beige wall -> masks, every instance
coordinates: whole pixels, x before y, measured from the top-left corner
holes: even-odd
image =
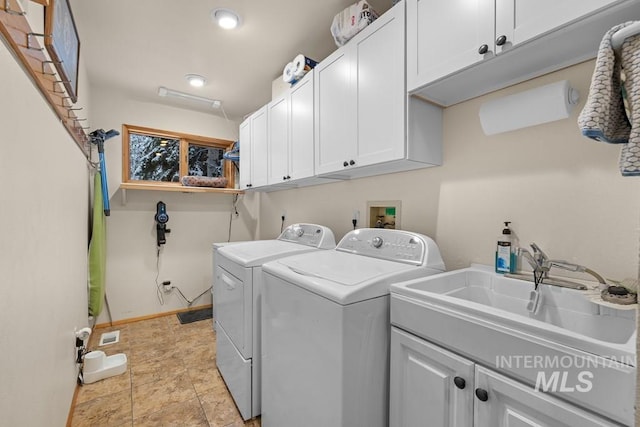
[[[231,223],[231,240],[251,240],[257,233],[258,196],[254,195],[240,196],[237,205],[240,216],[232,215],[233,196],[217,194],[189,194],[155,191],[127,190],[124,204],[122,190],[118,189],[121,182],[121,137],[114,137],[106,142],[105,147],[111,199],[111,215],[107,220],[107,260],[106,293],[113,320],[129,319],[188,307],[176,290],[166,296],[162,305],[156,293],[156,275],[159,283],[169,279],[190,301],[211,286],[212,273],[211,258],[213,242],[227,242]],[[138,101],[120,93],[92,87],[92,127],[121,130],[122,123],[232,140],[237,139],[238,123],[227,121],[214,115],[173,108],[164,105]],[[156,233],[154,217],[158,200],[166,203],[170,219],[167,226],[172,231],[167,236],[167,244],[162,246],[158,260],[156,249]],[[194,306],[211,303],[211,295],[208,291],[203,297],[194,302]],[[98,323],[109,322],[106,308],[98,318]]]
[[[621,177],[617,167],[619,147],[596,143],[581,136],[576,124],[577,116],[585,102],[594,62],[588,62],[448,108],[444,114],[444,164],[440,167],[298,189],[262,194],[260,215],[261,239],[276,236],[280,228],[280,218],[283,208],[287,213],[287,223],[307,221],[320,223],[332,227],[338,239],[350,230],[353,211],[360,210],[363,225],[367,201],[398,200],[402,202],[401,224],[403,229],[424,233],[436,239],[448,269],[459,269],[472,263],[493,264],[495,245],[504,220],[510,220],[524,245],[535,241],[552,257],[584,264],[611,278],[636,277],[638,269],[638,231],[640,207],[640,179]],[[567,79],[581,92],[581,101],[569,119],[490,137],[483,135],[477,113],[481,103],[487,100],[557,81]]]
[[[4,44],[0,41],[0,174],[0,223],[3,227],[0,242],[0,265],[2,294],[0,300],[0,404],[1,424],[9,426],[61,426],[65,424],[76,384],[77,373],[75,361],[75,329],[87,326],[87,268],[89,184],[87,165],[83,155]],[[86,100],[86,87],[81,86],[79,91]]]

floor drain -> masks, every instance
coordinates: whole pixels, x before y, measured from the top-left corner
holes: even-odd
[[[120,331],[118,329],[117,331],[107,332],[102,334],[100,340],[99,346],[102,346],[112,344],[119,342]]]

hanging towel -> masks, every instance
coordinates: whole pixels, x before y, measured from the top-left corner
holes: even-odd
[[[583,110],[579,116],[578,123],[583,135],[599,141],[616,144],[623,144],[621,152],[619,165],[622,175],[640,175],[640,37],[634,36],[627,39],[617,56],[611,44],[612,36],[619,30],[633,23],[628,22],[614,27],[605,34],[600,45],[587,101]],[[625,111],[625,96],[626,100],[629,111]]]
[[[94,179],[93,219],[91,240],[89,246],[89,314],[95,318],[101,313],[103,305],[105,290],[106,248],[106,219],[103,207],[103,198],[101,180],[101,174],[96,172]]]

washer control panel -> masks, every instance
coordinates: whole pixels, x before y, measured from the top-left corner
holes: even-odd
[[[356,254],[418,265],[422,265],[425,261],[427,248],[426,237],[419,234],[398,230],[377,229],[362,229],[351,231],[341,240],[336,249]]]
[[[335,239],[331,230],[324,226],[313,224],[294,224],[287,227],[278,238],[278,240],[282,240],[322,249],[333,249],[335,246]]]

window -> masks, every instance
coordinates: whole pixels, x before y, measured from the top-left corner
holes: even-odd
[[[232,148],[233,141],[198,136],[127,125],[123,125],[123,183],[132,183],[156,184],[156,186],[179,187],[182,176],[227,177],[227,188],[234,188],[235,182],[235,167],[232,161],[223,161],[223,154]]]

